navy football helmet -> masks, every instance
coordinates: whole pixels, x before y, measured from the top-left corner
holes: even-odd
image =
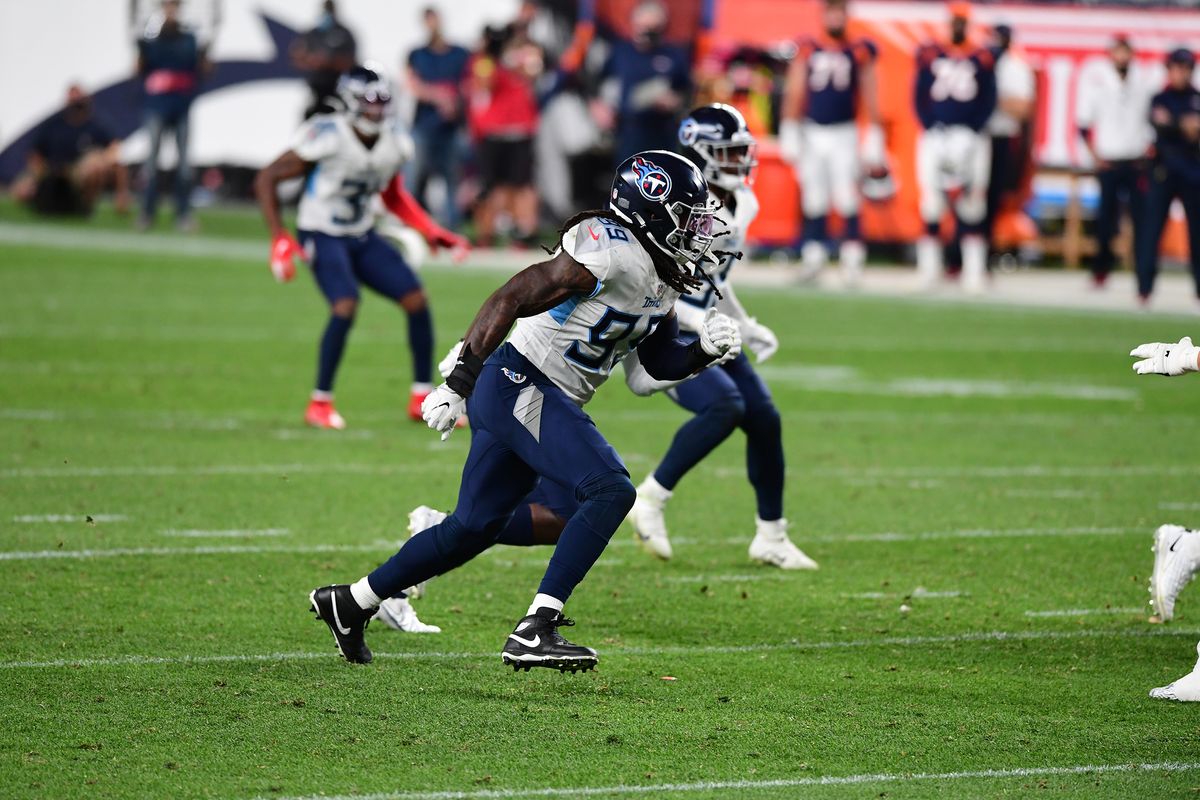
[[[757,145],[741,113],[732,106],[717,103],[694,109],[681,123],[678,133],[678,138],[684,155],[699,166],[708,182],[729,192],[744,184],[752,183],[754,170],[757,165],[756,153]]]
[[[715,214],[721,204],[710,196],[704,176],[694,164],[677,154],[661,150],[653,150],[639,153],[625,160],[618,168],[612,185],[609,207],[621,220],[642,230],[656,247],[681,266],[708,271],[717,264],[717,259],[708,252],[715,238]]]
[[[337,86],[337,94],[346,111],[350,115],[352,124],[358,132],[366,136],[378,135],[382,123],[388,112],[391,100],[391,92],[390,83],[379,69],[368,65],[357,65],[341,76]]]

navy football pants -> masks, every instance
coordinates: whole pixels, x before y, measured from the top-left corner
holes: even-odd
[[[368,576],[373,591],[381,597],[390,597],[419,582],[452,570],[493,545],[517,508],[525,502],[540,478],[572,494],[578,505],[559,538],[539,590],[565,602],[596,561],[630,509],[637,495],[623,462],[584,411],[540,373],[508,343],[488,359],[467,406],[473,433],[455,510],[444,522],[410,538],[396,555]]]

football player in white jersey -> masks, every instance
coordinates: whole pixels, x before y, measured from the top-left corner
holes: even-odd
[[[1176,598],[1200,571],[1200,531],[1187,529],[1177,525],[1163,525],[1156,530],[1153,549],[1155,557],[1150,583],[1151,607],[1159,622],[1167,622],[1173,617]],[[1145,343],[1132,350],[1130,355],[1139,359],[1132,367],[1139,374],[1151,374],[1174,376],[1200,371],[1200,351],[1188,336],[1175,343]],[[1191,672],[1168,685],[1151,689],[1150,698],[1200,703],[1200,659],[1195,667]]]
[[[318,286],[329,303],[331,314],[320,342],[317,377],[304,420],[315,427],[342,429],[346,424],[333,405],[333,383],[358,306],[360,283],[401,306],[407,315],[414,376],[408,414],[420,420],[420,404],[432,389],[433,327],[428,301],[416,275],[397,250],[376,232],[372,201],[381,191],[384,205],[424,236],[431,247],[466,248],[466,240],[437,226],[404,189],[398,174],[412,152],[411,140],[387,114],[391,98],[387,80],[375,69],[358,65],[340,79],[337,91],[345,111],[312,117],[298,130],[291,148],[260,172],[255,181],[256,196],[272,235],[271,268],[278,281],[290,281],[295,275],[295,260],[308,262]],[[306,179],[299,205],[297,241],[283,225],[277,192],[280,182],[304,175]]]
[[[741,346],[737,324],[711,310],[694,342],[681,339],[673,304],[679,296],[703,285],[711,267],[716,205],[699,170],[686,159],[666,151],[646,151],[627,159],[618,169],[607,209],[584,212],[570,219],[553,258],[520,271],[486,301],[467,332],[456,364],[447,379],[428,396],[422,407],[427,424],[447,437],[464,411],[470,412],[472,438],[455,511],[438,524],[416,534],[388,561],[355,583],[320,587],[310,594],[311,609],[329,628],[343,657],[362,664],[372,659],[363,632],[382,601],[462,564],[495,544],[540,479],[573,493],[579,505],[561,532],[537,594],[505,644],[501,659],[516,669],[538,666],[574,671],[595,667],[596,651],[567,641],[558,629],[574,623],[563,616],[563,605],[591,568],[632,506],[637,494],[624,464],[582,408],[621,360],[636,348],[647,374],[658,380],[682,380]]]
[[[650,379],[634,356],[625,363],[627,382],[636,393],[645,395],[660,390],[695,416],[681,426],[660,463],[641,483],[629,520],[645,550],[665,560],[673,556],[663,512],[679,480],[739,428],[746,434],[747,473],[756,495],[755,533],[748,550],[753,560],[787,569],[817,569],[817,564],[790,541],[783,516],[784,462],[780,415],[764,382],[743,354],[674,385]],[[726,224],[729,235],[718,242],[725,251],[739,251],[759,207],[752,185],[756,145],[740,112],[728,105],[716,104],[693,110],[680,126],[679,139],[683,154],[703,170],[712,198],[722,205],[718,215]],[[725,253],[714,286],[680,297],[674,308],[685,336],[698,337],[707,315],[713,308],[737,321],[744,346],[761,362],[775,353],[779,344],[773,332],[747,313],[736,297],[728,276],[739,253]]]

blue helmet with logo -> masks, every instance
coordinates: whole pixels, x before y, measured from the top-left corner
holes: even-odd
[[[684,155],[699,166],[709,184],[730,191],[752,180],[754,170],[758,163],[756,156],[757,141],[749,131],[743,116],[736,108],[725,104],[715,103],[694,109],[681,123],[678,133],[678,139]]]
[[[707,270],[716,264],[716,259],[708,252],[715,238],[714,215],[720,205],[710,194],[704,177],[696,166],[682,156],[662,150],[640,152],[627,159],[618,167],[612,186],[609,207],[623,221],[640,229],[655,247],[680,266]]]
[[[391,92],[390,83],[381,70],[371,65],[359,65],[353,67],[340,77],[337,86],[338,97],[350,115],[353,126],[363,135],[372,136],[377,134],[386,115],[391,101]]]

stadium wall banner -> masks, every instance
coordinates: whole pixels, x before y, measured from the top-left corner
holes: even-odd
[[[1092,63],[1104,58],[1106,46],[1117,32],[1129,35],[1139,60],[1160,70],[1166,53],[1177,46],[1200,43],[1200,13],[1181,9],[1088,7],[1006,3],[975,5],[972,23],[979,37],[995,24],[1005,23],[1013,26],[1015,45],[1039,74],[1034,153],[1038,165],[1048,167],[1084,167],[1091,166],[1073,121],[1081,77]],[[919,129],[913,109],[914,54],[919,44],[945,36],[948,16],[945,3],[886,0],[851,0],[851,35],[870,37],[879,47],[880,105],[893,166],[900,189],[895,199],[882,207],[869,203],[862,215],[868,239],[915,240],[922,228],[917,212],[914,151]],[[779,45],[782,39],[819,32],[821,3],[817,0],[739,0],[719,5],[714,35],[719,42],[737,42],[767,46]]]
[[[23,168],[32,130],[62,106],[68,85],[77,82],[94,95],[95,110],[125,141],[122,158],[132,164],[144,159],[148,144],[141,132],[141,83],[134,78],[135,41],[154,16],[155,0],[44,0],[37,2],[5,2],[0,33],[0,74],[7,76],[3,82],[4,115],[0,119],[0,184],[8,182]],[[319,0],[189,0],[183,5],[185,20],[207,44],[216,69],[203,85],[192,112],[191,161],[198,164],[225,164],[253,167],[264,165],[286,146],[306,104],[307,92],[289,58],[287,50],[296,36],[314,26],[320,6]],[[425,3],[338,0],[339,17],[356,34],[360,58],[376,61],[395,78],[400,78],[407,52],[421,44],[424,35],[420,15]],[[517,11],[519,0],[454,0],[453,12],[443,15],[448,37],[471,47],[485,24],[510,20]],[[29,47],[31,31],[54,31],[53,47]],[[164,164],[173,163],[170,136],[164,147]]]

